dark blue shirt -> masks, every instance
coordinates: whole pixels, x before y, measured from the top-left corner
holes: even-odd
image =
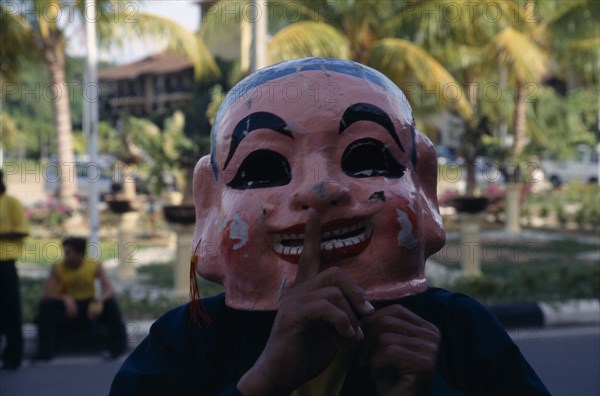
[[[265,347],[276,312],[244,311],[230,308],[225,305],[225,298],[223,294],[202,300],[212,319],[212,324],[200,327],[190,324],[187,304],[166,313],[154,323],[147,338],[136,348],[124,363],[113,382],[110,396],[189,395],[240,395],[235,386],[241,377],[255,362]],[[496,319],[484,306],[464,295],[437,288],[430,288],[421,294],[374,305],[379,307],[391,304],[401,304],[439,328],[441,336],[433,395],[482,395],[489,396],[550,395],[514,343]],[[377,394],[368,372],[355,361],[350,366],[340,396],[361,396]]]

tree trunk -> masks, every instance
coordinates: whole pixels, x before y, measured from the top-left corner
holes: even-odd
[[[69,103],[69,92],[66,86],[65,79],[65,55],[61,45],[46,46],[45,54],[46,62],[50,72],[53,94],[52,100],[53,104],[55,128],[57,135],[57,141],[58,161],[60,180],[58,192],[58,197],[64,205],[74,209],[78,208],[79,204],[76,197],[77,191],[76,179],[75,158],[73,153],[72,130],[71,117]]]
[[[510,233],[519,233],[521,230],[519,221],[520,217],[520,211],[521,177],[520,166],[518,162],[519,158],[524,146],[526,111],[526,104],[524,100],[525,92],[525,88],[524,84],[521,80],[517,80],[516,86],[515,110],[513,127],[514,131],[514,138],[511,156],[512,163],[510,165],[511,170],[509,176],[510,180],[507,188],[508,192],[506,198],[506,231]]]
[[[512,161],[517,161],[524,147],[526,113],[525,92],[525,86],[522,80],[517,80],[516,85],[515,111],[514,118],[514,138],[512,150]]]

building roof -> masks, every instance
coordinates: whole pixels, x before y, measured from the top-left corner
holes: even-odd
[[[111,80],[115,80],[134,79],[142,75],[149,74],[165,74],[179,71],[193,67],[192,63],[180,55],[169,53],[162,53],[153,55],[136,62],[117,66],[99,71],[97,79],[106,81]]]

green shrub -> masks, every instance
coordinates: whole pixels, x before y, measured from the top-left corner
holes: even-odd
[[[45,280],[41,279],[36,279],[21,277],[20,280],[20,287],[22,308],[23,322],[30,323],[34,321],[37,314],[38,307],[42,294]]]
[[[567,213],[565,212],[562,204],[558,204],[556,207],[556,212],[558,221],[562,228],[566,225],[569,220]]]
[[[467,294],[485,304],[496,304],[520,301],[560,301],[570,299],[597,298],[600,294],[600,268],[596,265],[586,265],[572,266],[564,265],[557,268],[529,268],[525,267],[509,273],[506,277],[496,276],[484,276],[477,278],[462,278],[448,286],[449,289]]]
[[[583,206],[579,208],[575,214],[575,220],[578,226],[581,228],[586,224],[588,216],[587,209]]]

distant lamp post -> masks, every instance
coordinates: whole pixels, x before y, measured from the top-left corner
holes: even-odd
[[[267,0],[251,0],[249,9],[250,13],[249,19],[250,19],[252,36],[250,53],[249,72],[251,73],[263,67],[267,66],[267,25],[268,19]]]
[[[481,245],[479,236],[480,232],[479,219],[480,221],[480,213],[484,211],[488,203],[487,197],[465,197],[456,197],[450,201],[450,205],[454,207],[459,214],[460,224],[462,253],[461,257],[462,271],[464,276],[469,277],[476,277],[481,276]]]
[[[98,99],[97,60],[96,23],[96,7],[95,0],[85,0],[85,9],[83,14],[85,22],[87,51],[85,80],[84,89],[84,129],[88,139],[88,151],[89,159],[91,164],[97,164],[98,120]],[[91,245],[98,246],[99,240],[99,217],[98,206],[99,200],[97,183],[90,183],[90,189],[88,197],[89,231],[89,236],[88,240]],[[88,92],[90,88],[95,93]]]
[[[184,156],[179,161],[185,173],[186,187],[183,196],[183,202],[179,205],[171,205],[163,206],[163,213],[166,220],[175,233],[176,237],[176,261],[173,268],[174,280],[174,288],[175,294],[179,297],[185,296],[189,290],[189,276],[190,254],[192,251],[192,243],[196,220],[192,186],[193,172],[196,161],[192,157],[186,158]]]
[[[127,171],[138,164],[140,160],[136,155],[127,155],[122,158],[122,162],[117,162],[117,169],[122,170],[121,183],[121,192],[116,193],[106,196],[106,202],[110,210],[119,216],[118,237],[118,264],[117,273],[120,278],[125,279],[131,279],[136,276],[137,271],[134,265],[137,261],[133,254],[135,251],[136,235],[139,229],[138,225],[139,215],[139,211],[143,203],[141,197],[136,194],[136,182],[132,174],[128,174]],[[131,154],[132,147],[128,147],[127,151]]]

